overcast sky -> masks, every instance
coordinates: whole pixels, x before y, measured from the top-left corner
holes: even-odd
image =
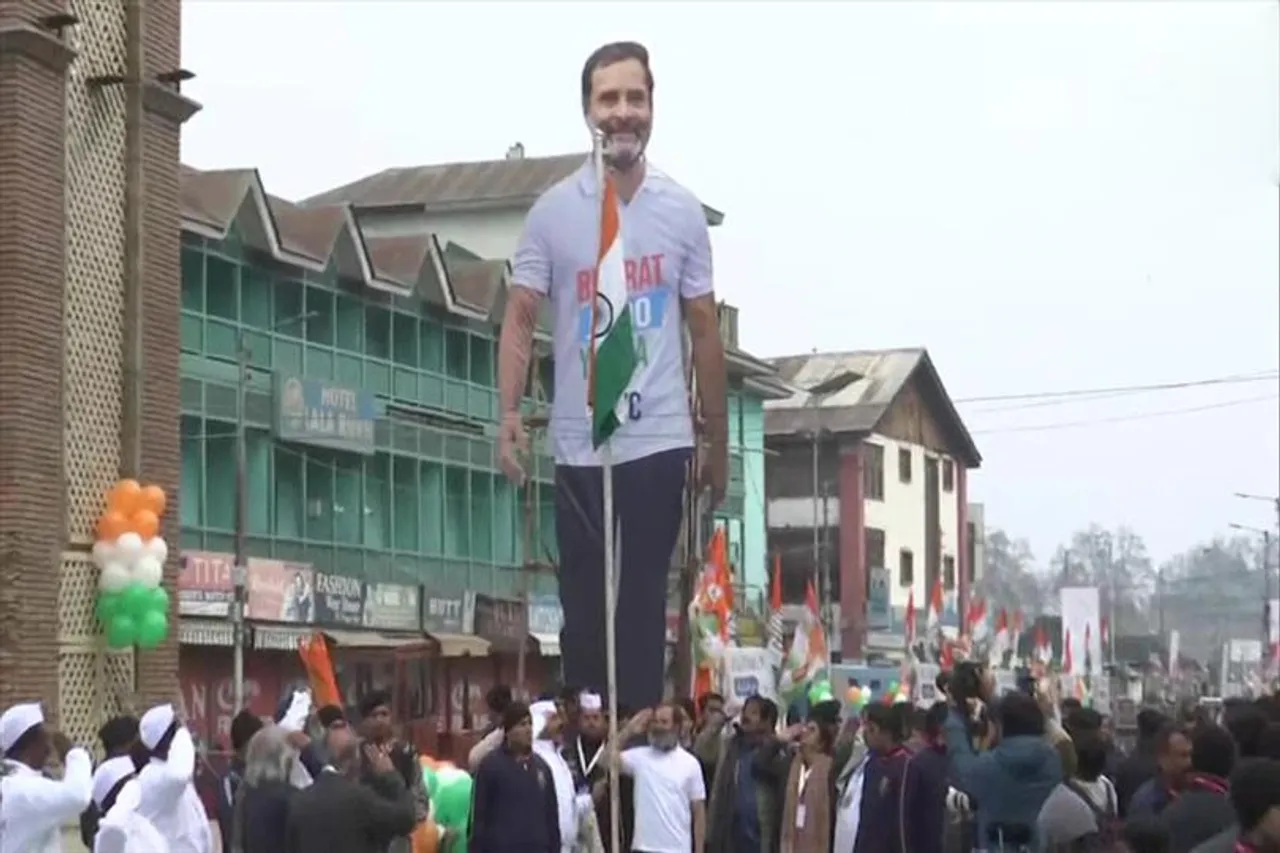
[[[925,344],[953,398],[1186,381],[1274,370],[1280,365],[1280,21],[1275,2],[646,2],[342,2],[185,0],[183,65],[198,74],[186,91],[205,106],[185,129],[184,159],[196,167],[258,166],[270,191],[295,199],[387,167],[497,158],[518,140],[532,157],[581,150],[588,144],[576,93],[581,62],[601,42],[635,38],[650,47],[657,84],[652,160],[728,216],[715,237],[718,295],[740,306],[743,345],[758,355]],[[1057,404],[970,403],[959,406],[985,458],[970,493],[987,504],[988,522],[1030,539],[1042,560],[1074,529],[1090,522],[1133,525],[1162,558],[1238,523],[1269,527],[1276,519],[1267,504],[1234,499],[1233,491],[1280,494],[1280,382],[1269,380]]]

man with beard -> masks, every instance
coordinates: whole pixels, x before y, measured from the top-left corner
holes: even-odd
[[[665,703],[653,711],[642,711],[633,718],[620,736],[623,740],[638,732],[648,730],[648,745],[624,749],[619,756],[621,774],[633,778],[635,820],[632,852],[641,853],[703,853],[706,833],[706,794],[701,767],[697,759],[679,745],[679,728],[682,712],[675,703]]]
[[[695,748],[710,786],[709,819],[707,846],[709,853],[771,853],[776,850],[783,795],[777,780],[763,771],[775,751],[778,710],[774,702],[759,696],[751,696],[744,702],[740,718],[729,738],[722,737],[723,718],[710,720],[699,736]]]
[[[190,733],[181,723],[172,705],[167,703],[152,708],[142,715],[139,725],[141,742],[150,752],[150,761],[138,772],[140,802],[137,809],[164,837],[171,853],[213,853],[214,843],[206,812],[193,784],[196,756],[194,742]]]
[[[560,560],[560,596],[564,612],[562,652],[566,682],[599,691],[606,687],[603,474],[588,404],[588,370],[595,348],[618,320],[630,318],[632,347],[624,371],[629,378],[608,440],[612,455],[612,479],[620,552],[616,642],[617,700],[620,707],[653,707],[663,696],[667,567],[682,520],[685,479],[695,441],[684,364],[682,324],[688,328],[702,410],[703,483],[710,486],[713,504],[723,497],[727,468],[727,377],[712,278],[711,251],[705,211],[695,195],[647,163],[644,153],[652,130],[654,81],[647,49],[635,42],[620,42],[601,47],[588,58],[581,72],[581,106],[589,129],[602,133],[607,184],[615,189],[623,206],[620,225],[627,281],[628,306],[613,306],[595,292],[603,188],[591,161],[546,191],[531,208],[515,256],[499,344],[498,377],[501,411],[498,444],[501,467],[516,484],[524,481],[528,439],[520,411],[541,303],[549,297],[553,311],[555,386],[550,431],[556,463],[556,523]]]
[[[608,766],[605,760],[608,729],[607,718],[602,708],[602,699],[598,694],[584,693],[580,695],[577,732],[565,746],[565,757],[574,776],[575,788],[579,794],[590,793],[599,785],[601,794],[595,801],[596,814],[601,836],[607,845],[611,836],[611,810],[607,795]],[[629,777],[621,776],[619,781],[621,826],[620,835],[623,850],[630,850],[633,822],[633,784]]]

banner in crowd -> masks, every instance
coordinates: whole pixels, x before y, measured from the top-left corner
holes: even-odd
[[[421,630],[420,592],[418,587],[391,583],[365,584],[363,608],[363,623],[366,627],[386,630],[411,632]]]
[[[730,646],[725,648],[723,658],[722,692],[730,705],[738,709],[749,696],[757,695],[776,701],[774,670],[774,661],[767,648]]]
[[[316,572],[314,577],[315,595],[314,617],[317,625],[328,627],[358,627],[363,625],[363,610],[365,594],[365,585],[359,579],[335,574]]]

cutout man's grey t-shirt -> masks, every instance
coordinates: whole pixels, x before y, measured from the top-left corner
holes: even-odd
[[[649,165],[643,184],[622,212],[621,222],[628,295],[635,328],[636,349],[640,362],[627,403],[628,416],[612,439],[613,462],[625,462],[672,449],[694,446],[683,353],[681,300],[712,294],[712,265],[709,235],[701,204],[693,194]],[[593,449],[587,405],[586,379],[591,332],[591,296],[598,249],[601,202],[596,178],[588,160],[580,170],[547,190],[531,208],[514,258],[513,283],[550,296],[554,319],[554,400],[551,421],[552,447],[558,464],[581,466],[600,465],[599,454]]]

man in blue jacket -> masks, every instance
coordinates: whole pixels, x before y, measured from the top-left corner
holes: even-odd
[[[916,848],[908,843],[908,823],[915,820],[915,814],[908,812],[909,806],[904,800],[905,792],[904,785],[910,753],[904,745],[906,725],[902,707],[897,708],[876,703],[865,708],[863,727],[864,739],[868,749],[868,757],[864,771],[855,853],[901,853],[906,850],[914,852]]]
[[[1034,847],[1036,821],[1044,801],[1063,778],[1061,758],[1045,737],[1045,717],[1035,698],[1021,691],[1006,693],[1000,701],[995,721],[989,721],[983,743],[976,749],[964,732],[953,726],[947,727],[947,752],[959,787],[976,802],[979,844],[984,847]]]

